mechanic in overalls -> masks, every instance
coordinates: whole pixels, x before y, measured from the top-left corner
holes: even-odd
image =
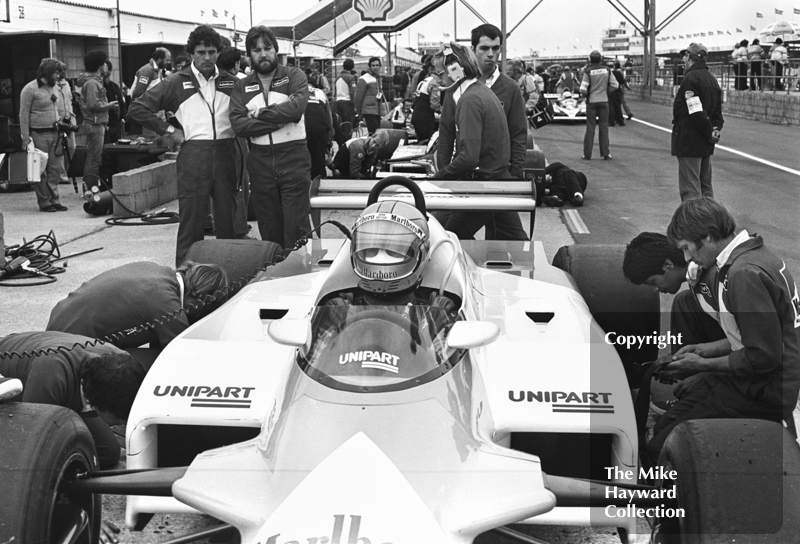
[[[745,229],[737,234],[735,219],[721,204],[709,197],[684,201],[676,211],[668,228],[668,237],[690,259],[705,269],[718,268],[718,273],[712,292],[716,293],[719,306],[720,324],[726,336],[726,340],[689,345],[672,357],[672,361],[662,372],[669,376],[691,380],[676,403],[657,422],[647,449],[651,457],[655,459],[672,429],[681,422],[694,419],[725,418],[752,418],[786,422],[790,429],[795,428],[792,418],[800,388],[800,300],[795,282],[783,261],[766,248],[761,237],[749,235]]]

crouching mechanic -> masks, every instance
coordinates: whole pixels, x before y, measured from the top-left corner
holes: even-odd
[[[79,414],[89,429],[96,445],[100,469],[111,469],[117,465],[120,455],[120,447],[110,426],[125,424],[138,390],[145,376],[145,368],[127,353],[109,344],[83,347],[92,340],[83,336],[65,333],[37,331],[13,334],[0,339],[0,374],[21,380],[24,388],[22,394],[11,399],[23,402],[55,405],[71,409]]]
[[[210,313],[227,300],[228,276],[220,266],[187,261],[177,270],[151,262],[134,262],[106,271],[87,281],[54,306],[46,330],[78,334],[94,338],[111,337],[108,341],[120,348],[134,348],[150,342],[150,347],[164,347],[191,324]]]
[[[585,174],[579,171],[575,171],[559,162],[555,162],[548,165],[545,170],[547,177],[545,181],[545,188],[547,196],[544,196],[543,200],[544,204],[553,207],[562,207],[567,200],[574,206],[579,207],[583,205],[585,192],[588,184]]]
[[[379,151],[390,143],[389,133],[381,129],[369,136],[348,140],[344,145],[340,146],[333,160],[334,177],[353,179],[373,178],[372,169],[376,164]]]
[[[417,208],[407,203],[395,201],[383,201],[368,206],[353,225],[351,247],[351,264],[358,279],[358,288],[337,293],[322,303],[327,306],[363,305],[368,306],[400,306],[415,305],[441,307],[454,319],[459,307],[448,297],[441,294],[435,289],[420,287],[430,251],[430,238],[427,220]]]
[[[736,222],[727,210],[713,199],[699,198],[683,202],[675,212],[668,228],[668,238],[689,258],[705,269],[719,269],[712,289],[719,306],[720,325],[728,341],[699,343],[685,347],[662,372],[676,378],[699,375],[689,387],[685,387],[678,401],[656,423],[648,449],[651,458],[656,459],[668,435],[677,424],[686,420],[714,418],[751,418],[790,422],[796,405],[800,388],[800,300],[795,283],[784,262],[767,249],[760,236],[750,236],[745,229],[736,235]]]

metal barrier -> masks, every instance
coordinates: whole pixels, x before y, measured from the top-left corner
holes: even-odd
[[[787,63],[779,65],[781,74],[777,74],[776,64],[781,64],[773,60],[749,61],[742,63],[726,62],[706,63],[710,72],[718,81],[722,89],[745,90],[751,86],[752,65],[758,63],[761,69],[760,79],[761,91],[769,91],[773,92],[784,91],[788,94],[793,91],[800,91],[800,59],[789,59]],[[684,71],[683,63],[676,65],[671,65],[656,68],[655,86],[660,87],[680,85]],[[626,77],[629,84],[644,85],[643,66],[634,66],[626,70]],[[739,63],[747,66],[747,75],[739,75]]]

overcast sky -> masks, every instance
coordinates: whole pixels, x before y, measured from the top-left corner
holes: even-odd
[[[520,56],[537,49],[542,55],[583,54],[599,48],[603,30],[622,21],[623,17],[605,0],[544,0],[508,38],[509,56]],[[700,41],[710,48],[717,47],[729,48],[734,42],[744,39],[752,40],[765,25],[782,19],[800,22],[800,15],[793,14],[795,9],[800,10],[800,0],[697,0],[658,35],[667,39],[657,44],[657,51],[664,49],[679,49],[692,41]],[[123,10],[199,21],[203,10],[205,20],[222,22],[226,9],[229,17],[236,15],[237,27],[250,25],[250,0],[180,0],[169,2],[162,0],[118,0]],[[450,1],[399,35],[399,45],[415,47],[420,34],[427,41],[437,41],[454,38],[454,0]],[[317,4],[317,0],[253,0],[252,5],[254,21],[292,19]],[[507,0],[507,27],[510,31],[539,0]],[[489,22],[500,26],[500,0],[467,0]],[[458,38],[468,38],[470,29],[482,22],[459,2],[457,8]],[[683,4],[685,0],[656,0],[656,21],[660,24]],[[620,0],[642,22],[644,0]],[[362,52],[372,53],[377,47],[372,40],[366,39],[359,43]],[[218,19],[211,19],[212,9],[218,12]],[[687,35],[705,32],[705,37]],[[775,9],[784,11],[782,15],[775,14]],[[112,3],[116,0],[99,0]]]

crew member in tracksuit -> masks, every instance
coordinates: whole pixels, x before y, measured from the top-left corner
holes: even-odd
[[[601,155],[606,161],[611,159],[608,134],[609,100],[608,93],[618,89],[619,85],[609,69],[602,64],[602,55],[597,51],[592,51],[589,58],[590,64],[583,73],[580,89],[580,95],[586,98],[587,105],[586,109],[587,119],[584,143],[583,160],[591,160],[595,131],[595,127],[599,122],[599,142]]]
[[[438,82],[432,74],[433,68],[432,63],[425,66],[428,71],[429,75],[418,84],[415,94],[416,96],[413,105],[413,110],[411,118],[411,122],[414,127],[418,142],[422,142],[430,139],[434,132],[436,127],[435,113],[441,111],[440,99],[439,98],[440,92]]]
[[[349,140],[339,148],[333,160],[333,164],[335,177],[354,179],[374,178],[372,170],[377,160],[378,152],[390,143],[389,133],[384,130],[378,130],[373,135]]]
[[[728,342],[686,346],[679,351],[663,372],[676,377],[693,376],[693,380],[679,392],[679,401],[660,418],[653,430],[653,438],[648,445],[648,452],[654,460],[672,429],[680,422],[693,419],[732,418],[754,418],[775,421],[791,421],[800,389],[800,299],[795,282],[784,262],[765,247],[760,236],[751,236],[744,230],[735,235],[736,221],[725,208],[713,199],[703,197],[684,201],[676,211],[668,228],[668,237],[692,260],[705,269],[718,268],[715,289],[719,307],[719,321]]]
[[[182,144],[177,161],[178,189],[180,220],[176,248],[176,265],[180,267],[190,246],[204,237],[204,225],[208,211],[210,195],[214,200],[214,223],[217,239],[232,239],[236,237],[234,226],[235,198],[237,186],[234,135],[229,116],[230,100],[237,78],[219,71],[216,65],[217,56],[222,47],[222,41],[217,31],[207,25],[200,25],[190,34],[186,50],[192,55],[193,61],[190,65],[151,89],[130,105],[128,117],[161,135],[168,133],[175,143]],[[181,127],[177,129],[156,115],[159,110],[172,111]]]
[[[311,178],[313,179],[319,176],[323,178],[327,177],[326,168],[326,159],[334,133],[331,108],[324,90],[309,83],[309,95],[304,117],[306,128],[307,145],[311,161]]]
[[[245,41],[246,49],[251,61],[252,71],[246,78],[239,80],[231,98],[230,120],[237,136],[250,138],[251,148],[248,160],[252,201],[262,239],[274,242],[286,249],[292,248],[297,240],[310,231],[309,211],[310,203],[311,159],[307,148],[304,115],[309,95],[308,80],[301,69],[280,65],[277,58],[278,44],[272,30],[264,26],[250,28]]]
[[[702,196],[713,197],[711,156],[718,141],[724,122],[722,114],[722,92],[716,79],[709,71],[706,64],[707,49],[702,44],[692,43],[683,53],[687,68],[681,84],[675,96],[673,107],[673,123],[671,145],[671,154],[677,157],[679,166],[679,190],[682,201]]]
[[[135,101],[147,91],[151,89],[160,83],[165,79],[164,74],[165,70],[171,69],[171,54],[169,50],[163,47],[159,47],[154,50],[148,63],[137,70],[132,84],[130,88],[130,102]],[[165,112],[161,111],[157,113],[159,117],[166,120]],[[147,136],[152,136],[153,132],[148,130],[141,133]],[[139,133],[138,129],[132,127],[134,133]]]

